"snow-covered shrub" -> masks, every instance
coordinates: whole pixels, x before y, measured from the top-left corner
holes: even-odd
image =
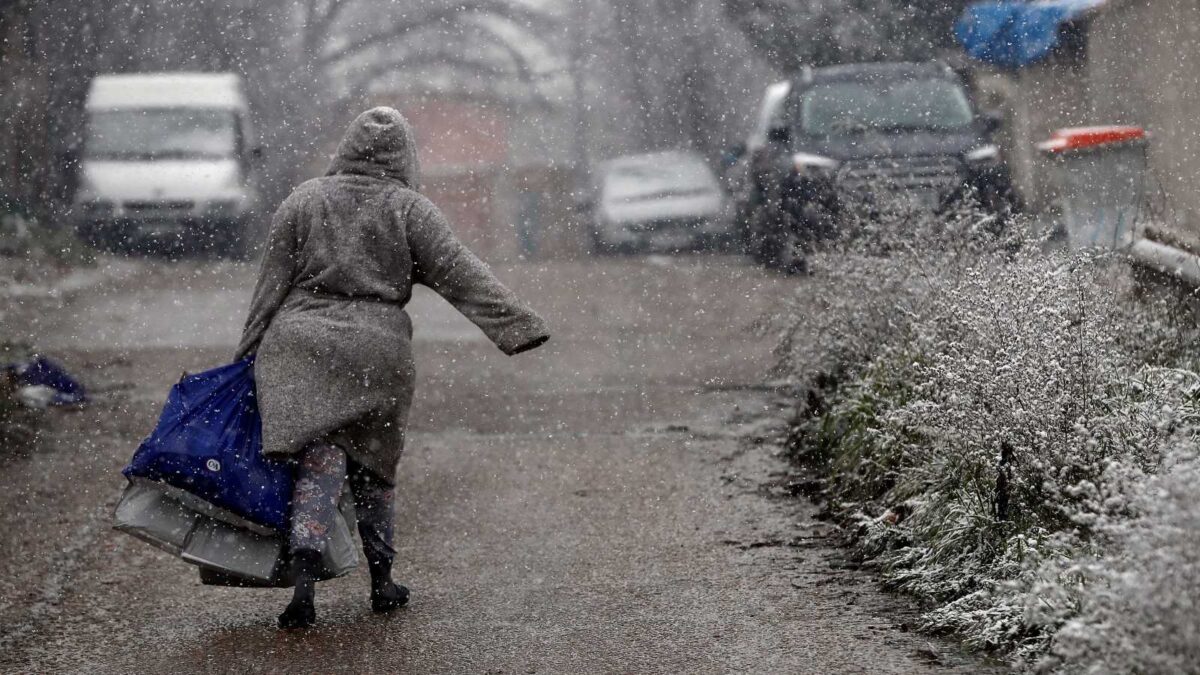
[[[1192,375],[1194,326],[1177,318],[1170,302],[1135,296],[1127,267],[1112,255],[1050,248],[1020,221],[1001,229],[995,219],[966,208],[938,219],[900,208],[864,217],[836,247],[814,259],[815,283],[801,288],[779,325],[781,364],[796,378],[809,382],[816,371],[837,385],[808,397],[808,415],[797,423],[793,440],[798,457],[828,473],[831,508],[857,527],[861,552],[881,568],[887,583],[929,602],[927,628],[956,632],[978,647],[1010,651],[1021,660],[1036,657],[1083,604],[1086,577],[1067,561],[1104,554],[1108,543],[1100,524],[1126,521],[1136,513],[1128,491],[1160,466],[1167,443],[1193,427],[1196,417]]]
[[[1050,655],[1039,664],[1044,671],[1075,673],[1135,673],[1158,674],[1193,673],[1200,669],[1200,505],[1195,496],[1200,479],[1200,461],[1193,438],[1182,438],[1175,443],[1158,475],[1134,484],[1128,495],[1135,517],[1107,519],[1097,525],[1097,536],[1105,545],[1057,564],[1046,573],[1046,580],[1033,588],[1033,593],[1063,594],[1062,577],[1077,579],[1075,614],[1062,622],[1054,638]],[[1035,612],[1032,619],[1044,618]]]

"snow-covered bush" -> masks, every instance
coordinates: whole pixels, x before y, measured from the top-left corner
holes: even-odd
[[[1196,672],[1200,665],[1200,502],[1196,498],[1196,487],[1200,482],[1200,459],[1192,439],[1179,439],[1160,474],[1136,486],[1130,505],[1137,515],[1132,519],[1108,519],[1098,529],[1107,542],[1100,554],[1060,563],[1061,570],[1035,591],[1055,593],[1062,589],[1056,581],[1064,570],[1081,581],[1081,595],[1076,615],[1064,624],[1055,636],[1051,654],[1040,664],[1045,671],[1077,673],[1127,673],[1168,674]]]
[[[798,380],[826,385],[806,398],[792,438],[797,458],[828,473],[830,506],[845,520],[856,523],[862,554],[880,567],[888,584],[928,601],[927,628],[956,632],[978,647],[1007,651],[1027,662],[1042,653],[1059,627],[1070,626],[1090,589],[1082,564],[1067,564],[1084,556],[1104,560],[1111,540],[1102,524],[1128,521],[1137,511],[1130,491],[1159,469],[1168,443],[1188,433],[1195,423],[1194,324],[1179,318],[1171,299],[1139,294],[1126,265],[1111,254],[1066,251],[1043,242],[1028,224],[1017,221],[1002,229],[994,218],[966,208],[936,219],[905,208],[894,208],[859,219],[841,241],[813,261],[817,278],[801,288],[779,322],[781,365]]]

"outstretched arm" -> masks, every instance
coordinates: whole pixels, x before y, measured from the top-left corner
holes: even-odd
[[[527,351],[543,344],[549,339],[548,327],[542,318],[520,300],[494,276],[488,267],[455,237],[442,213],[430,202],[424,200],[413,209],[408,225],[408,241],[414,264],[414,281],[428,286],[444,298],[476,325],[505,353],[511,355]]]
[[[300,210],[295,192],[281,204],[274,216],[265,247],[258,280],[252,299],[248,316],[234,360],[239,360],[256,351],[268,327],[290,290],[294,279],[297,262],[296,224]]]

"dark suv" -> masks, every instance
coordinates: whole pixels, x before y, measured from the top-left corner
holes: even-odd
[[[1017,206],[1008,169],[992,137],[1001,124],[995,116],[978,114],[962,79],[949,67],[936,63],[872,63],[810,69],[791,82],[787,96],[774,98],[773,109],[760,111],[767,124],[766,140],[749,159],[747,243],[751,253],[762,263],[790,271],[804,268],[804,252],[814,240],[832,232],[850,202],[867,203],[885,193],[889,199],[904,199],[935,212],[955,201],[969,197],[997,212],[1012,212]]]

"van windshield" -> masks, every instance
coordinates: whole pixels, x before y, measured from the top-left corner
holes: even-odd
[[[92,112],[89,119],[85,156],[91,159],[130,160],[175,159],[219,159],[236,157],[238,149],[237,120],[234,112],[226,110],[200,109],[149,109],[145,110],[122,110]]]
[[[799,106],[801,130],[808,135],[831,136],[849,135],[870,131],[898,131],[915,130],[948,131],[966,128],[973,122],[973,115],[969,101],[961,85],[946,79],[928,78],[890,81],[842,82],[818,85],[804,93]]]

